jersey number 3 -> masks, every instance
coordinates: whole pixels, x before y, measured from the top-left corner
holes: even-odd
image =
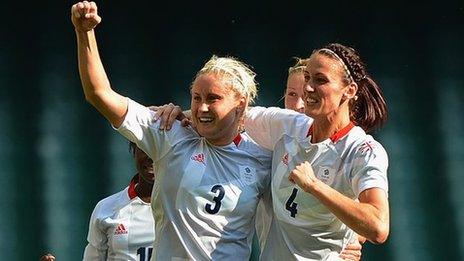
[[[211,204],[207,203],[205,207],[206,212],[207,212],[210,214],[215,214],[219,212],[221,205],[221,201],[224,197],[225,193],[225,191],[222,185],[216,185],[212,187],[211,192],[216,193],[219,191],[218,195],[217,196],[213,198],[214,203],[215,201],[214,208]]]
[[[286,208],[290,213],[291,217],[295,218],[295,217],[297,213],[297,209],[298,203],[294,202],[295,199],[298,191],[299,190],[295,188],[294,187],[291,195],[287,201],[286,204]]]

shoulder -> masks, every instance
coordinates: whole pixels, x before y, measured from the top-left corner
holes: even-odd
[[[199,139],[201,138],[199,134],[197,132],[192,126],[188,126],[186,127],[182,126],[180,121],[179,120],[175,120],[172,125],[171,130],[167,131],[165,131],[168,135],[170,132],[175,133],[176,133],[188,138]]]
[[[154,119],[155,112],[151,110],[147,107],[138,103],[135,101],[129,98],[127,98],[128,102],[128,107],[127,112],[125,117],[125,121],[136,121],[140,123],[138,124],[145,125],[151,125],[155,124],[156,121]]]
[[[257,143],[245,132],[244,132],[242,133],[241,134],[242,140],[239,145],[239,149],[245,151],[257,158],[261,160],[265,160],[266,161],[271,159],[272,155],[272,151],[265,148],[261,146]]]
[[[99,201],[96,205],[93,212],[94,212],[93,215],[99,218],[103,218],[111,216],[120,209],[131,202],[128,193],[128,187],[126,187],[126,188]]]
[[[347,142],[351,152],[358,158],[363,158],[367,160],[375,158],[379,158],[386,159],[388,158],[387,152],[381,143],[375,140],[372,136],[367,134],[359,127],[355,127],[352,132],[349,133]]]

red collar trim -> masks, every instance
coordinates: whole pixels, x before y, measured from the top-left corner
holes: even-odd
[[[338,141],[346,135],[355,125],[353,122],[350,122],[349,124],[331,136],[330,137],[331,141],[334,143],[338,142]],[[308,131],[307,136],[312,135],[313,129],[313,125],[311,125]]]
[[[311,125],[307,133],[306,137],[310,137],[308,136],[312,135],[313,129],[313,125]]]
[[[241,135],[240,134],[240,133],[234,138],[233,143],[237,146],[238,146],[242,139]]]
[[[136,197],[137,197],[137,193],[135,189],[136,185],[138,182],[139,174],[136,174],[131,180],[130,184],[129,185],[128,191],[128,195],[131,200]]]

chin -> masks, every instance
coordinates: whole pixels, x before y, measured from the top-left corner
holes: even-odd
[[[152,173],[145,173],[145,174],[141,176],[143,176],[142,179],[146,181],[150,181],[153,182],[154,180],[154,174]]]
[[[208,129],[207,130],[203,129],[201,132],[201,130],[197,130],[200,135],[201,136],[208,140],[209,142],[213,142],[217,140],[219,135],[218,134],[218,130],[214,130]]]
[[[200,126],[197,125],[196,127],[197,131],[201,136],[206,137],[212,136],[212,134],[214,134],[216,132],[214,128],[210,127]]]
[[[303,113],[304,113],[308,116],[310,117],[314,117],[316,115],[314,111],[315,110],[311,110],[305,109]]]
[[[210,132],[202,132],[204,133],[200,133],[200,135],[208,140],[214,140],[215,138],[215,137],[214,133]]]

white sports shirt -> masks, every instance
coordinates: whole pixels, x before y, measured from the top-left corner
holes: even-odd
[[[288,180],[289,173],[300,163],[307,161],[311,163],[316,176],[325,183],[351,199],[356,200],[361,192],[367,189],[376,187],[388,191],[387,171],[388,163],[387,153],[382,146],[360,128],[351,124],[338,132],[329,139],[318,143],[311,143],[310,127],[313,120],[305,115],[294,111],[277,108],[252,107],[245,118],[245,128],[251,137],[262,146],[274,151],[273,156],[271,190],[274,214],[269,235],[265,241],[260,241],[264,245],[261,260],[338,260],[339,254],[347,244],[356,239],[356,234],[327,209],[318,199],[307,193]]]
[[[123,190],[108,197],[98,202],[92,213],[89,225],[89,229],[87,239],[89,244],[85,247],[83,261],[104,260],[120,260],[149,261],[152,253],[152,246],[155,237],[154,232],[154,221],[151,211],[150,204],[143,201],[136,195],[135,186],[138,180],[138,174],[132,180],[129,186]]]
[[[127,138],[135,143],[153,159],[156,179],[152,194],[152,205],[156,226],[155,240],[152,260],[248,260],[251,252],[251,245],[254,232],[254,217],[258,202],[270,184],[271,152],[260,147],[243,132],[231,144],[224,146],[214,146],[192,129],[182,127],[179,122],[175,122],[170,131],[159,131],[159,122],[153,122],[154,112],[128,98],[128,111],[123,122],[118,131]]]

